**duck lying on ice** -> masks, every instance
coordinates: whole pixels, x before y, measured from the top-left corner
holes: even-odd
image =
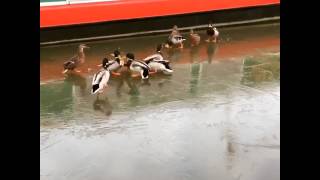
[[[150,68],[150,69],[156,71],[154,72],[160,71],[166,74],[171,74],[173,71],[169,64],[171,63],[167,60],[164,60],[163,55],[161,51],[163,47],[163,44],[159,44],[156,49],[156,53],[145,58],[144,61]]]

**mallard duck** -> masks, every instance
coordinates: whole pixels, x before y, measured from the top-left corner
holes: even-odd
[[[199,34],[195,33],[194,32],[192,28],[190,31],[189,37],[190,35],[191,46],[196,46],[200,44],[200,42],[201,38]]]
[[[165,59],[163,57],[163,55],[161,51],[163,47],[163,44],[158,44],[156,48],[156,53],[149,56],[144,59],[145,62],[148,63],[148,61],[153,60],[161,60]]]
[[[114,58],[113,60],[109,61],[106,63],[105,62],[104,68],[106,68],[112,72],[117,70],[122,66],[121,61],[120,51],[119,50],[115,50],[113,54],[111,54]]]
[[[217,40],[218,35],[219,37],[219,32],[215,26],[214,28],[214,25],[210,22],[208,26],[207,33],[207,35],[210,37],[205,41],[210,42],[216,42]]]
[[[128,53],[126,56],[127,64],[126,62],[125,66],[129,67],[130,71],[135,72],[141,73],[140,74],[142,79],[148,79],[149,75],[149,73],[150,67],[143,61],[135,60],[134,54],[132,53]]]
[[[110,55],[115,58],[111,60],[110,60],[107,58],[103,58],[102,63],[96,66],[102,67],[100,66],[108,66],[108,68],[110,71],[114,71],[118,69],[122,66],[121,61],[120,51],[118,50],[116,50],[111,54]]]
[[[175,24],[172,31],[168,38],[167,43],[166,41],[165,47],[170,48],[177,46],[180,48],[183,48],[183,41],[187,40],[182,36],[178,30],[178,28]]]
[[[181,35],[178,29],[178,26],[176,25],[174,25],[172,30],[171,35]]]
[[[64,69],[63,73],[65,73],[69,71],[69,70],[73,70],[85,62],[85,58],[84,49],[86,48],[90,48],[84,44],[80,44],[78,48],[78,51],[76,55],[71,58],[63,64]]]
[[[163,56],[161,52],[162,48],[163,48],[163,44],[159,44],[156,49],[156,53],[145,58],[144,61],[150,68],[151,69],[155,70],[156,73],[158,70],[161,71],[166,74],[171,74],[173,71],[170,66],[169,63],[171,63],[167,60],[164,60]]]
[[[92,82],[92,88],[91,93],[94,94],[98,93],[102,93],[105,87],[107,87],[107,84],[109,80],[110,76],[110,71],[107,69],[101,68],[103,69],[99,70],[96,74],[94,74]]]

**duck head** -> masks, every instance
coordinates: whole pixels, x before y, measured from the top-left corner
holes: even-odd
[[[127,60],[126,66],[130,66],[134,59],[135,58],[133,53],[127,53],[126,58],[126,62]]]
[[[178,26],[176,25],[174,25],[173,28],[173,30],[178,30]]]
[[[213,27],[213,25],[212,21],[209,21],[209,22],[208,26],[211,27]]]
[[[102,67],[105,67],[106,65],[109,61],[109,59],[105,57],[104,59],[103,57],[102,63]]]
[[[119,57],[120,56],[120,52],[119,49],[118,49],[114,50],[114,51],[111,55],[115,57]]]

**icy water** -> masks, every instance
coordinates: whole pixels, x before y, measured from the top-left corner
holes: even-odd
[[[91,47],[86,52],[86,63],[80,68],[81,72],[65,76],[61,74],[63,62],[74,54],[77,44],[41,48],[40,105],[40,179],[57,180],[183,180],[280,180],[280,55],[279,24],[271,24],[220,29],[221,40],[218,44],[206,43],[204,32],[200,31],[202,42],[198,47],[190,47],[186,41],[184,50],[166,51],[165,55],[171,60],[174,71],[173,76],[152,75],[147,83],[138,78],[112,77],[104,94],[98,98],[90,94],[91,78],[102,58],[118,47],[125,52],[134,52],[139,60],[153,53],[156,44],[166,40],[167,35],[162,35],[92,42],[86,44]]]

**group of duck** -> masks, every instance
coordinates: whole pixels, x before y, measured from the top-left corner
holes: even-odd
[[[170,66],[170,61],[165,59],[162,52],[162,48],[183,48],[183,43],[186,39],[182,36],[178,30],[176,24],[173,28],[171,33],[165,43],[158,44],[156,48],[156,53],[151,55],[147,57],[142,60],[137,60],[132,52],[127,53],[125,57],[121,57],[120,49],[117,49],[111,54],[112,58],[103,57],[102,63],[98,65],[102,68],[94,74],[92,81],[92,85],[91,94],[99,94],[103,92],[108,83],[111,74],[114,75],[121,75],[118,71],[119,69],[124,68],[129,71],[132,72],[132,76],[135,77],[141,76],[142,79],[148,79],[150,74],[161,72],[167,75],[173,74],[173,70]],[[63,73],[67,73],[69,71],[73,71],[80,72],[75,69],[85,62],[85,58],[84,49],[90,48],[84,44],[80,44],[78,49],[78,53],[63,64],[64,69]],[[210,22],[207,29],[207,33],[208,37],[207,42],[216,42],[219,35],[218,31],[215,26]],[[189,35],[191,46],[199,45],[200,41],[200,36],[191,29]]]

